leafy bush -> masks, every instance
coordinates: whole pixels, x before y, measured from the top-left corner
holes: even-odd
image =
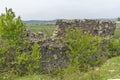
[[[14,62],[16,59],[17,54],[15,54],[18,49],[18,48],[22,47],[20,45],[22,44],[20,44],[22,41],[23,36],[24,38],[24,32],[25,26],[23,22],[21,21],[20,17],[16,18],[15,19],[15,15],[13,11],[11,10],[13,9],[6,9],[6,14],[1,14],[0,17],[0,62],[1,68],[5,68],[7,66],[10,68],[14,66],[13,60]]]
[[[41,58],[39,45],[37,43],[34,43],[33,47],[32,45],[32,52],[26,51],[28,52],[24,52],[17,57],[18,63],[17,61],[17,66],[18,66],[16,70],[17,70],[19,75],[30,74],[37,73],[39,70],[40,66],[39,62],[40,64],[40,58]]]
[[[103,62],[104,58],[99,56],[101,49],[100,42],[101,44],[101,38],[97,36],[92,36],[92,35],[87,33],[83,33],[83,31],[79,29],[76,29],[70,32],[67,31],[67,32],[66,36],[64,40],[65,44],[68,48],[69,50],[67,52],[68,56],[69,55],[71,62],[72,65],[77,65],[75,66],[79,67],[79,69],[83,71],[87,70],[87,68],[96,66],[97,65],[101,63],[102,60]]]
[[[108,56],[109,58],[117,56],[120,56],[120,38],[116,39],[112,38],[113,39],[109,39],[107,44]]]
[[[39,67],[40,69],[40,63],[39,65],[41,57],[40,50],[40,48],[38,44],[37,43],[33,43],[35,44],[32,46],[32,49],[31,60],[32,62],[30,68],[31,68],[35,69],[31,71],[38,71]]]
[[[10,74],[15,74],[13,73],[20,75],[28,74],[28,73],[30,74],[34,72],[35,73],[37,73],[39,68],[39,64],[40,56],[41,58],[39,51],[40,53],[39,49],[40,51],[39,45],[36,43],[32,46],[28,40],[26,39],[25,38],[25,33],[26,35],[25,30],[26,26],[22,21],[20,17],[16,18],[15,15],[15,13],[11,10],[13,9],[6,9],[6,13],[5,14],[1,14],[0,17],[0,73],[5,74],[5,80],[9,80]]]

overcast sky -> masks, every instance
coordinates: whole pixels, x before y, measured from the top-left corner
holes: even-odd
[[[92,18],[115,18],[120,16],[120,0],[0,0],[0,13],[6,12],[5,11],[5,7],[12,8],[13,10],[16,14],[17,15],[21,16],[23,20],[46,20],[61,19],[75,19]]]

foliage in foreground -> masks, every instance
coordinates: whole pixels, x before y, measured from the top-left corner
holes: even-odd
[[[14,80],[100,80],[115,79],[120,79],[120,57],[114,57],[108,60],[102,65],[100,66],[102,67],[95,67],[94,69],[87,71],[89,72],[84,72],[84,73],[79,71],[79,70],[73,67],[69,67],[66,69],[64,69],[64,72],[67,74],[62,75],[62,78],[61,75],[62,73],[59,75],[52,77],[49,75],[29,75],[22,77],[17,77],[17,76],[11,79]],[[0,80],[2,80],[1,78]]]
[[[13,67],[16,66],[16,61],[17,57],[19,54],[17,53],[20,49],[22,47],[21,45],[22,39],[24,36],[24,31],[25,27],[24,22],[23,24],[20,18],[21,17],[15,18],[15,15],[13,11],[12,13],[12,9],[6,9],[6,14],[1,14],[0,17],[0,71],[3,72],[12,71]]]
[[[113,39],[109,39],[107,44],[108,56],[109,58],[117,56],[120,56],[120,38],[116,39],[112,38]]]
[[[76,29],[68,33],[67,34],[64,40],[65,43],[68,48],[67,55],[69,55],[69,57],[71,61],[72,65],[76,65],[80,69],[83,71],[86,71],[87,69],[87,68],[96,66],[100,64],[104,59],[104,55],[103,55],[99,52],[101,52],[101,46],[100,46],[102,39],[100,37],[96,36],[92,36],[92,35],[87,33],[83,33],[83,31],[78,29]]]
[[[115,38],[109,39],[105,39],[104,45],[101,46],[101,42],[104,41],[104,38],[101,38],[97,36],[93,36],[89,34],[85,34],[81,31],[77,29],[78,30],[74,30],[68,33],[67,33],[66,37],[64,41],[66,45],[68,48],[67,55],[69,56],[71,63],[66,69],[64,69],[57,74],[57,76],[56,80],[60,79],[61,80],[107,80],[107,78],[115,78],[110,76],[112,75],[104,76],[104,74],[108,73],[106,72],[105,71],[109,71],[110,70],[106,69],[108,67],[110,67],[110,69],[114,68],[109,65],[104,67],[104,66],[102,67],[103,69],[100,69],[98,65],[102,65],[108,58],[113,58],[111,57],[119,56],[120,54],[120,40],[118,39],[113,39]],[[120,73],[119,63],[118,63],[117,68],[118,72],[117,70],[116,73]],[[119,61],[119,58],[116,58],[116,61]],[[102,56],[100,55],[98,54],[102,54]],[[115,63],[114,61],[113,65]],[[111,59],[110,61],[112,62]],[[109,74],[111,74],[110,72]]]
[[[0,17],[0,74],[1,72],[0,76],[4,76],[2,77],[6,80],[8,80],[6,79],[10,80],[11,76],[15,74],[21,76],[21,75],[37,73],[39,69],[40,65],[39,67],[39,61],[41,57],[39,51],[40,53],[40,49],[38,44],[36,43],[32,46],[27,39],[24,39],[25,35],[26,34],[24,30],[25,30],[26,26],[22,21],[20,17],[17,17],[16,19],[15,13],[11,10],[13,9],[6,9],[6,13],[5,14],[1,14]]]

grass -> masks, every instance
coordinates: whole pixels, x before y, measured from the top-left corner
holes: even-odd
[[[55,80],[50,77],[51,76],[44,75],[30,75],[28,76],[15,78],[14,80]]]
[[[62,75],[58,75],[54,77],[54,78],[48,75],[30,75],[22,77],[18,77],[11,80],[101,80],[116,79],[120,79],[120,57],[115,57],[113,58],[112,58],[106,61],[101,67],[97,67],[92,70],[88,71],[89,72],[82,73],[76,70],[72,67],[67,68],[64,72],[65,72],[63,76],[63,73]]]
[[[74,71],[70,72],[72,71],[68,71],[64,74],[62,79],[60,80],[101,80],[116,79],[120,79],[120,57],[115,57],[113,58],[112,58],[108,60],[102,65],[100,66],[102,67],[96,67],[92,69],[91,69],[87,72],[82,73],[77,70],[77,71],[72,70]],[[56,80],[58,80],[57,78]]]
[[[90,71],[89,72],[84,74],[81,79],[82,80],[102,80],[115,79],[120,79],[120,57],[115,57],[109,60],[103,65],[99,68],[95,68],[94,70]]]
[[[55,28],[55,25],[53,24],[44,24],[38,25],[32,24],[34,25],[28,25],[28,27],[27,28],[31,30],[33,32],[40,32],[38,31],[42,32],[48,36],[51,36]]]

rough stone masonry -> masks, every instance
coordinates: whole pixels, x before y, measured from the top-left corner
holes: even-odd
[[[64,37],[66,32],[67,27],[69,29],[73,29],[78,27],[82,29],[83,29],[84,32],[91,33],[93,35],[102,36],[103,37],[110,38],[114,35],[114,31],[116,27],[116,23],[114,21],[108,20],[94,20],[88,19],[80,20],[77,19],[73,20],[57,20],[56,24],[56,28],[53,33],[53,37]]]

